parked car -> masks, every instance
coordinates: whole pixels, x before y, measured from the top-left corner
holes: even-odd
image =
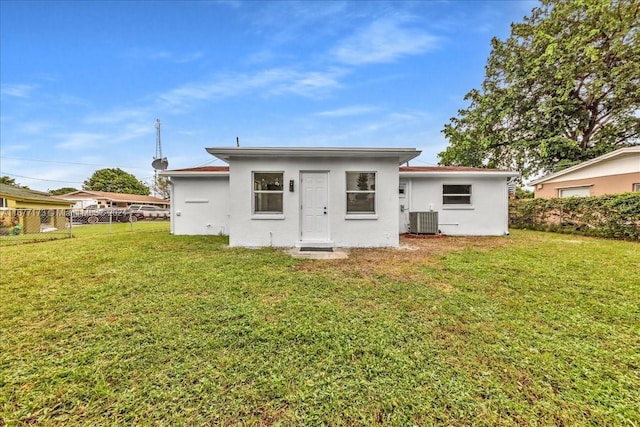
[[[133,212],[125,208],[103,208],[99,209],[89,208],[90,209],[76,210],[69,210],[67,216],[71,217],[74,223],[94,224],[98,223],[119,222],[135,222],[144,219],[144,214],[137,212]]]
[[[137,204],[133,204],[129,206],[129,211],[130,211],[136,214],[140,214],[144,219],[157,220],[165,220],[170,218],[170,210],[161,208],[157,206],[151,205]]]

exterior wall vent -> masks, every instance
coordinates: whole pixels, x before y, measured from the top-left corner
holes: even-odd
[[[410,228],[410,232],[414,234],[438,234],[438,211],[428,211],[426,212],[409,212]]]

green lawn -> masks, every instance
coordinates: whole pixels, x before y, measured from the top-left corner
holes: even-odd
[[[6,425],[350,425],[640,425],[640,246],[636,243],[521,231],[499,238],[451,238],[402,241],[414,250],[355,250],[347,260],[323,261],[296,260],[276,249],[229,249],[223,236],[170,236],[167,223],[137,224],[134,232],[125,224],[100,233],[100,226],[78,228],[70,239],[0,248],[0,413]]]

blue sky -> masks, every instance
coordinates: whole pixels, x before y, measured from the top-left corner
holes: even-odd
[[[511,22],[519,22],[538,3],[529,1],[326,1],[194,1],[5,1],[0,1],[0,84],[0,175],[9,175],[19,183],[39,190],[78,187],[97,169],[119,167],[150,185],[153,177],[152,160],[155,153],[157,117],[162,121],[162,149],[171,169],[220,163],[204,151],[209,146],[234,146],[238,136],[242,146],[305,146],[414,147],[424,152],[412,165],[437,165],[437,154],[448,145],[440,130],[466,104],[462,98],[470,89],[481,86],[492,37],[507,38]]]

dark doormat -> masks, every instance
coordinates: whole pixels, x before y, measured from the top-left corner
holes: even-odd
[[[304,251],[323,252],[333,252],[333,248],[329,247],[302,247],[301,246],[300,251]]]

